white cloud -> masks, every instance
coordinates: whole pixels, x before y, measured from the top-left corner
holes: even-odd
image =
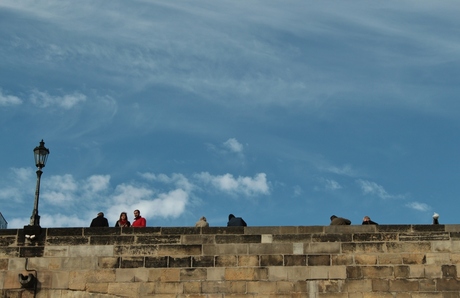
[[[230,138],[225,142],[223,143],[224,147],[233,152],[238,153],[242,153],[243,149],[243,145],[240,143],[234,138]]]
[[[342,187],[339,183],[333,180],[326,179],[325,181],[325,185],[326,189],[330,190],[334,190],[341,189]]]
[[[86,180],[86,184],[83,186],[90,192],[98,192],[106,190],[108,188],[110,181],[110,175],[93,175]]]
[[[386,190],[380,185],[374,182],[359,179],[357,182],[361,187],[363,194],[368,195],[374,195],[382,199],[387,199],[404,198],[404,196],[402,195],[394,195],[388,194]]]
[[[428,205],[424,203],[416,202],[411,202],[406,204],[406,207],[419,211],[421,211],[423,212],[431,210],[431,207]]]
[[[345,165],[341,167],[331,166],[330,166],[322,168],[322,170],[336,174],[340,175],[353,177],[357,175],[357,172],[349,165]]]
[[[147,180],[152,181],[156,181],[161,182],[167,184],[172,184],[179,188],[189,191],[191,191],[196,188],[195,187],[183,174],[173,173],[170,178],[168,175],[164,174],[144,173],[139,173],[140,176]]]
[[[18,105],[22,104],[23,101],[18,97],[10,95],[7,95],[3,94],[2,90],[0,88],[0,106],[7,106]]]
[[[244,194],[250,196],[260,195],[265,194],[270,194],[270,189],[266,177],[266,173],[260,173],[254,176],[254,178],[248,177],[242,177],[234,178],[233,175],[229,174],[213,176],[207,172],[203,172],[194,176],[205,183],[211,184],[215,188],[221,191],[236,194]]]
[[[32,103],[40,107],[41,108],[45,108],[49,106],[57,106],[68,110],[80,103],[86,101],[86,96],[80,93],[76,92],[70,94],[66,94],[62,96],[52,96],[46,92],[42,92],[37,90],[34,90],[30,97]]]

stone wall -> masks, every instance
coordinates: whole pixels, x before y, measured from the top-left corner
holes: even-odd
[[[253,297],[363,298],[373,297],[386,298],[459,298],[460,284],[458,270],[460,258],[460,225],[382,225],[372,226],[233,227],[189,228],[54,228],[44,229],[36,241],[25,239],[23,230],[0,230],[0,292],[3,297],[157,297],[163,298],[182,297],[198,298]],[[29,285],[19,282],[19,273],[26,278],[30,274],[38,280],[37,284]]]

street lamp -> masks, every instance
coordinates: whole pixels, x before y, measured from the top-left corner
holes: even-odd
[[[40,181],[42,173],[42,168],[44,168],[49,154],[49,150],[43,145],[45,144],[43,140],[41,140],[40,145],[34,148],[34,153],[35,163],[38,170],[36,171],[37,177],[34,205],[34,208],[30,220],[29,226],[24,226],[26,237],[32,239],[39,235],[41,231],[40,222],[40,217],[38,213],[39,195],[40,185]]]

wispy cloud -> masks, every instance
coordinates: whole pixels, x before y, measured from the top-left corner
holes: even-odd
[[[376,196],[382,199],[396,199],[394,198],[402,199],[406,197],[403,195],[393,195],[388,193],[384,188],[384,187],[374,182],[359,179],[355,181],[360,185],[363,194]]]
[[[65,94],[61,96],[53,96],[45,92],[34,90],[30,97],[31,102],[41,108],[45,108],[51,106],[57,106],[62,108],[68,110],[72,108],[78,104],[87,100],[86,95],[76,92],[69,94]]]
[[[205,183],[212,185],[216,189],[220,191],[226,192],[230,194],[244,194],[250,196],[265,195],[270,193],[270,188],[266,178],[266,173],[260,173],[253,177],[240,177],[234,178],[232,174],[219,175],[215,176],[212,175],[207,172],[203,172],[194,176]]]
[[[23,101],[18,97],[12,95],[8,95],[4,94],[3,93],[2,89],[0,89],[0,107],[3,106],[8,106],[19,105],[23,103]]]
[[[330,190],[334,190],[341,189],[342,187],[337,181],[328,179],[325,179],[325,185],[326,189]]]
[[[416,202],[411,202],[406,204],[406,207],[419,211],[421,211],[423,212],[431,210],[431,207],[428,205],[424,203]]]
[[[234,138],[231,138],[229,139],[223,143],[224,147],[231,151],[232,152],[238,153],[242,153],[243,149],[243,145],[240,143]]]

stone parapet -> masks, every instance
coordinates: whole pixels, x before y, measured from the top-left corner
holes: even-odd
[[[369,225],[363,226],[223,227],[196,228],[192,227],[102,228],[44,228],[35,241],[26,240],[23,229],[0,230],[0,292],[3,297],[94,297],[305,297],[313,298],[342,297],[350,298],[379,297],[445,297],[460,298],[460,277],[458,265],[460,261],[460,225]],[[37,279],[36,287],[26,288],[19,281],[19,274],[26,276],[31,273]]]

